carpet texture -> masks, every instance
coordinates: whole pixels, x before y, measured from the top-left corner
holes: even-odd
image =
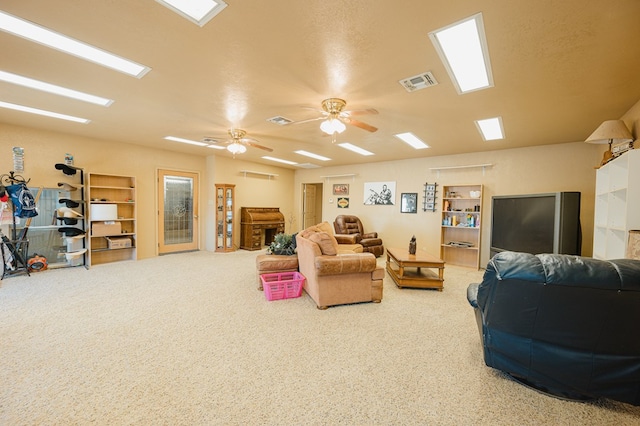
[[[639,425],[640,408],[607,400],[579,403],[552,398],[525,387],[484,365],[479,337],[472,310],[466,300],[466,285],[480,281],[483,272],[447,265],[444,291],[398,289],[387,275],[384,281],[383,302],[338,306],[321,312],[304,292],[301,298],[268,302],[255,285],[255,257],[263,252],[238,251],[231,253],[193,252],[96,266],[88,270],[81,267],[53,270],[6,278],[0,284],[0,424],[7,425],[409,425]]]

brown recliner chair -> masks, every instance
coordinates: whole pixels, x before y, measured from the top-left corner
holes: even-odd
[[[334,222],[334,227],[336,234],[355,234],[357,243],[363,245],[363,251],[372,253],[377,257],[383,255],[384,251],[384,247],[382,241],[378,236],[377,232],[373,232],[365,233],[361,221],[357,216],[349,215],[338,215]]]

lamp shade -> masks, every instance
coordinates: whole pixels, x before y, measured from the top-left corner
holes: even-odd
[[[227,150],[234,154],[234,155],[237,154],[246,152],[247,148],[243,145],[237,142],[233,142],[233,143],[227,146]]]
[[[339,120],[335,118],[329,118],[321,123],[320,127],[322,131],[330,135],[336,133],[342,133],[347,127]]]
[[[633,141],[633,137],[625,124],[622,120],[607,120],[602,123],[586,140],[585,142],[589,143],[600,144],[613,143],[615,144],[629,142]]]

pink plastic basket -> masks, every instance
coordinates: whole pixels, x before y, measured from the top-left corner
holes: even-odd
[[[270,301],[277,300],[300,297],[302,292],[303,285],[305,278],[303,275],[298,272],[283,272],[279,273],[273,273],[260,275],[266,299]]]

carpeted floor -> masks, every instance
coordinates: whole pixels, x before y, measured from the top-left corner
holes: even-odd
[[[451,266],[445,269],[445,291],[398,289],[386,276],[383,303],[350,305],[317,310],[310,297],[268,302],[255,285],[255,252],[241,251],[230,253],[194,252],[92,267],[53,270],[8,278],[0,282],[0,425],[15,425],[379,425],[639,425],[640,408],[607,400],[583,403],[555,399],[522,386],[484,365],[477,328],[465,296],[468,283],[481,280],[482,272]]]

